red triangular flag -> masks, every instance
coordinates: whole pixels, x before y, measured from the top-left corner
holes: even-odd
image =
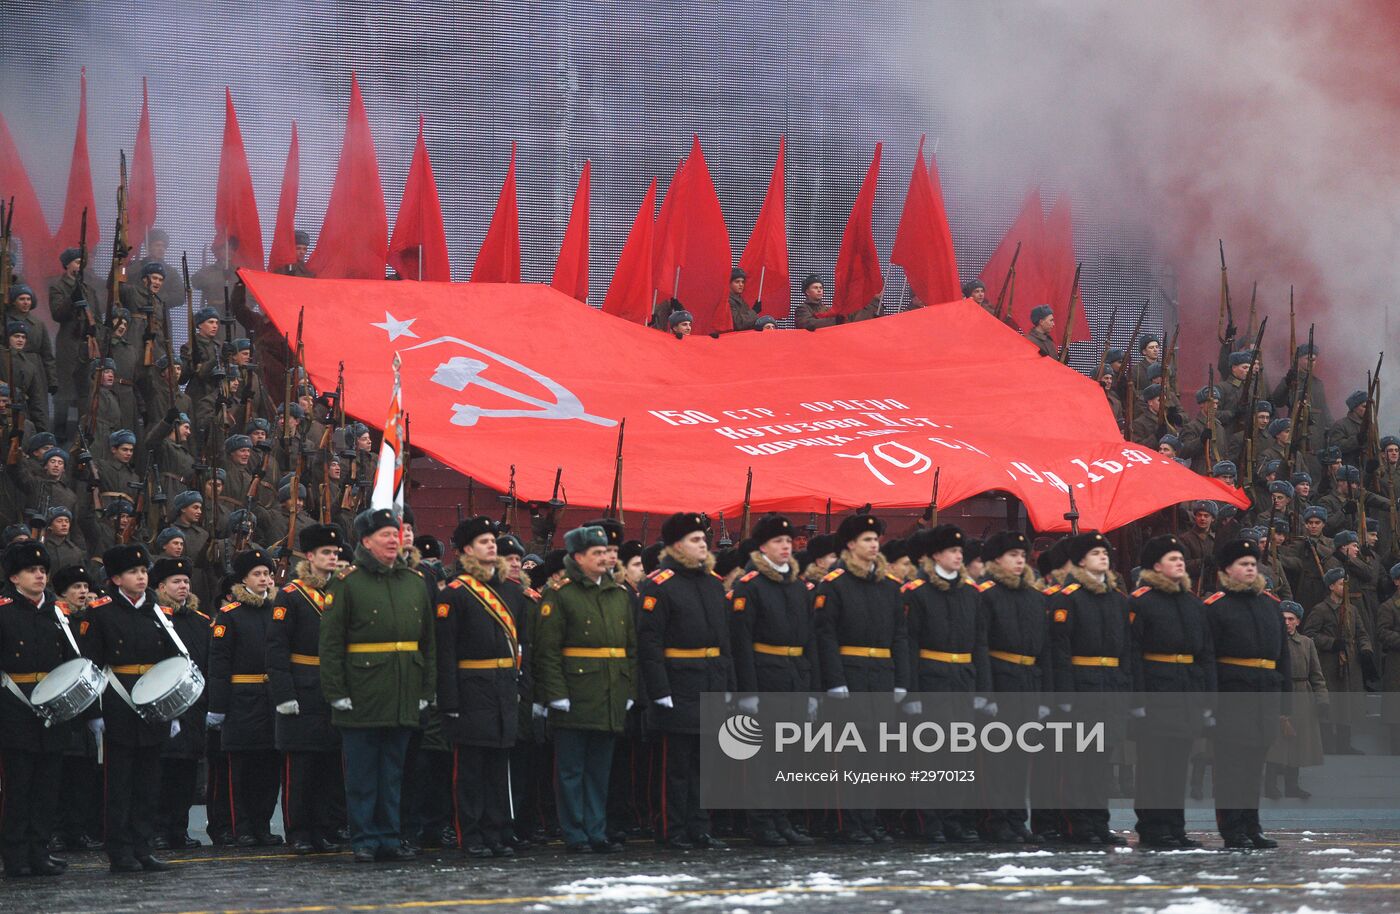
[[[891,262],[903,267],[914,294],[926,305],[950,302],[962,298],[959,283],[951,233],[943,207],[941,191],[934,186],[923,156],[924,138],[921,136],[915,165],[892,249]]]
[[[645,323],[650,320],[653,306],[653,243],[657,181],[653,177],[623,247],[603,304],[603,311],[630,321]]]
[[[157,213],[157,197],[146,78],[143,77],[143,96],[134,148],[128,192],[128,240],[133,251],[144,243],[148,231],[154,225]]]
[[[674,173],[655,221],[652,249],[654,285],[658,298],[663,300],[675,296],[676,270],[684,265],[684,251],[688,229],[688,220],[676,217],[677,211],[684,209],[688,178],[687,159],[682,159]]]
[[[1043,212],[1040,194],[1037,187],[1029,193],[1016,219],[978,275],[986,286],[988,302],[994,305],[1003,292],[1009,299],[1011,292],[1007,279],[1013,256],[1017,257],[1014,300],[1004,313],[1017,327],[1029,329],[1029,314],[1032,308],[1041,303],[1043,294],[1039,271],[1040,249],[1043,232]],[[1019,255],[1015,252],[1019,243],[1021,247]]]
[[[868,306],[884,290],[880,261],[873,235],[873,208],[883,144],[877,143],[872,161],[855,200],[844,231],[835,269],[832,312],[841,315],[851,315]]]
[[[589,208],[591,162],[585,161],[578,183],[572,209],[558,257],[551,285],[556,289],[586,303],[588,299],[589,287]]]
[[[344,138],[333,186],[321,231],[307,265],[309,271],[321,278],[351,278],[384,279],[386,259],[387,218],[374,143],[357,78],[352,72],[350,97]]]
[[[423,118],[420,114],[418,136],[389,247],[388,263],[402,279],[451,282],[450,264],[439,197],[425,140]]]
[[[247,158],[230,90],[226,86],[226,106],[223,142],[219,166],[214,223],[215,229],[214,246],[219,247],[226,239],[230,242],[227,257],[231,266],[260,269],[264,262],[261,226]]]
[[[677,223],[685,223],[684,243],[678,261],[682,268],[675,295],[693,316],[693,331],[698,334],[733,330],[728,301],[729,279],[733,264],[730,242],[720,203],[697,136],[695,136],[686,163],[685,193],[675,214]]]
[[[13,234],[19,239],[21,260],[19,265],[29,282],[37,284],[59,272],[58,251],[53,249],[51,236],[38,198],[5,119],[0,114],[0,196],[9,206],[9,199],[14,198]]]
[[[87,105],[85,67],[80,74],[80,106],[66,193],[62,220],[53,240],[52,250],[56,253],[63,248],[78,246],[83,209],[88,210],[87,241],[91,260],[96,260],[91,254],[99,242],[101,235],[92,181],[87,139]]]
[[[295,234],[296,228],[295,224],[299,189],[299,141],[297,124],[293,120],[289,146],[279,198],[276,220],[267,266],[268,271],[280,271],[297,261]]]
[[[496,208],[481,246],[470,279],[474,282],[492,282],[517,283],[521,282],[519,226],[515,173],[516,145],[513,141],[508,172],[499,195]]]
[[[1040,265],[1047,304],[1051,305],[1056,316],[1055,338],[1058,343],[1062,333],[1076,268],[1076,256],[1073,238],[1071,206],[1067,195],[1061,194],[1046,219],[1043,230],[1044,247]],[[1076,291],[1072,332],[1069,338],[1073,343],[1092,339],[1084,311],[1081,291]]]
[[[746,298],[749,302],[765,301],[763,313],[779,318],[786,317],[790,309],[790,283],[787,242],[785,228],[785,138],[780,138],[780,145],[768,188],[761,210],[740,261],[740,267],[747,273]]]

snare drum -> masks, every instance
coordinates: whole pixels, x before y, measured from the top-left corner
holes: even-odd
[[[131,691],[132,703],[137,713],[149,723],[163,723],[174,719],[194,705],[204,690],[205,680],[198,667],[183,655],[162,660],[141,676]]]
[[[69,721],[87,710],[97,699],[107,684],[102,670],[87,658],[75,658],[61,664],[45,676],[34,688],[29,699],[34,711],[50,725]]]

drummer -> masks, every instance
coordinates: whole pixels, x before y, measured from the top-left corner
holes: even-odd
[[[233,602],[223,606],[214,619],[209,659],[207,726],[221,730],[222,749],[228,754],[235,843],[241,847],[282,845],[284,839],[271,833],[270,825],[280,791],[281,760],[275,749],[273,712],[265,656],[275,595],[272,558],[259,547],[239,553],[233,560]]]
[[[47,673],[76,655],[55,613],[55,597],[46,589],[50,559],[42,544],[21,540],[4,549],[3,568],[8,582],[0,591],[0,670],[5,674],[0,695],[0,779],[5,793],[0,809],[0,853],[6,878],[63,873],[67,862],[48,854],[48,843],[55,830],[62,770],[62,755],[72,728],[68,724],[45,728],[43,719],[29,706],[27,697]]]
[[[129,696],[139,678],[158,662],[181,653],[157,618],[156,595],[147,589],[149,556],[143,545],[119,544],[103,552],[102,561],[110,585],[109,594],[89,602],[86,630],[81,643],[84,654],[100,666],[108,666],[110,686],[104,694],[102,716],[88,723],[103,742],[106,788],[105,811],[107,853],[113,874],[168,870],[171,865],[150,854],[160,791],[160,746],[171,734],[178,733],[178,722],[150,723],[137,714]]]
[[[188,834],[188,821],[198,779],[198,763],[204,757],[207,696],[202,695],[191,708],[179,716],[180,732],[162,746],[161,792],[156,834],[151,842],[156,849],[188,849],[201,846],[201,842]],[[155,588],[159,605],[190,652],[191,658],[207,679],[211,618],[200,607],[199,599],[192,591],[194,564],[188,557],[171,557],[167,555],[156,560],[150,570],[150,582]]]

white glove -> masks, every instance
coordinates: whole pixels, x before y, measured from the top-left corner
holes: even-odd
[[[981,711],[986,707],[987,701],[985,697],[980,695],[978,696],[974,696],[973,701],[973,706],[974,710]]]
[[[1064,713],[1070,713],[1072,705],[1068,703],[1058,705],[1059,710]]]
[[[570,701],[567,697],[549,702],[549,707],[550,709],[562,712],[568,712],[570,709]]]
[[[922,713],[922,703],[918,700],[908,702],[901,707],[904,713],[911,715],[918,715]]]
[[[998,712],[998,706],[996,702],[987,702],[982,709],[983,713],[990,717],[995,717]]]
[[[547,716],[548,710],[545,706],[539,703],[532,703],[532,718],[543,718]]]
[[[755,694],[738,699],[737,708],[742,712],[749,715],[755,715],[758,713],[759,699]]]
[[[276,705],[275,709],[278,714],[287,715],[299,715],[299,702],[295,699]]]
[[[206,712],[206,724],[208,728],[215,729],[220,728],[226,717],[224,713]]]
[[[421,698],[418,702],[418,710],[421,711],[426,710],[429,705],[428,701]]]
[[[1213,713],[1213,710],[1209,709],[1205,709],[1203,712],[1204,726],[1208,728],[1216,726],[1216,720]]]
[[[444,716],[450,719],[458,719],[460,716],[460,712],[443,712]]]
[[[353,710],[352,698],[346,697],[334,701],[331,703],[331,707],[336,710],[345,711]]]
[[[1051,710],[1048,706],[1040,705],[1037,710],[1038,718],[1040,720],[1046,719],[1051,714]]]
[[[668,695],[654,700],[654,704],[669,709],[674,709],[674,704],[672,696]]]
[[[724,691],[724,703],[727,704],[733,701],[733,693],[729,691]]]
[[[1146,712],[1144,707],[1138,707],[1130,710],[1130,715],[1135,718],[1146,718]]]
[[[826,690],[829,697],[837,698],[846,698],[850,696],[849,688],[844,685]]]
[[[100,739],[105,729],[105,723],[104,719],[100,717],[87,721],[88,728],[95,738]]]
[[[902,702],[908,693],[908,689],[896,687],[893,691],[894,701],[897,703]]]
[[[178,735],[181,729],[178,719],[175,719],[170,721],[170,730],[169,735],[172,739]]]
[[[817,714],[819,703],[817,698],[809,696],[807,700],[807,715],[809,720],[814,720]]]
[[[629,711],[633,708],[634,704],[634,700],[630,698],[626,700],[625,707],[625,711]]]

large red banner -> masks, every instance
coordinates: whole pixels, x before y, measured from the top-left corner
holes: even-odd
[[[737,511],[743,500],[746,472],[753,468],[752,509],[812,512],[856,507],[909,508],[928,504],[935,471],[941,468],[939,503],[943,507],[992,489],[1022,498],[1038,530],[1062,529],[1072,489],[1084,528],[1111,529],[1178,501],[1205,498],[1247,506],[1243,493],[1201,476],[1146,448],[1122,441],[1100,389],[1085,377],[1051,360],[968,300],[809,333],[789,331],[677,337],[610,316],[543,285],[451,284],[307,279],[244,271],[244,281],[280,330],[291,331],[304,305],[307,367],[317,385],[330,388],[343,361],[349,413],[377,423],[391,396],[393,351],[402,354],[402,406],[412,417],[413,443],[448,465],[502,491],[513,466],[522,498],[547,499],[558,467],[571,505],[606,506],[612,490],[619,423],[626,419],[622,500],[629,511]]]

